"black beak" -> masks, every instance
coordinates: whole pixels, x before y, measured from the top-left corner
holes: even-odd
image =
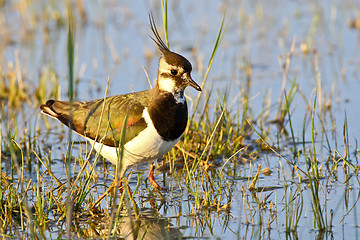
[[[188,86],[192,86],[194,88],[199,91],[202,91],[201,87],[190,77],[192,76],[189,76],[188,80],[187,78],[188,82]]]

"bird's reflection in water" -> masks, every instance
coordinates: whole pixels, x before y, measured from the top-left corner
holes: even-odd
[[[148,212],[142,212],[140,216],[137,218],[134,216],[127,216],[126,213],[120,217],[116,227],[111,231],[110,236],[114,236],[121,239],[137,239],[150,240],[157,239],[161,240],[170,239],[182,239],[182,235],[179,228],[173,226],[168,218],[164,218],[160,216],[152,210]],[[89,237],[96,238],[109,236],[109,229],[102,224],[96,224],[96,226],[93,225],[88,231]]]

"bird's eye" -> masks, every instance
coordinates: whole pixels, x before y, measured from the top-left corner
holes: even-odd
[[[177,75],[178,71],[174,69],[171,69],[170,71],[172,75],[175,75],[173,76]]]

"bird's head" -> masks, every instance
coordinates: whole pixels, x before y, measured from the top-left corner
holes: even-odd
[[[183,92],[187,86],[193,86],[196,90],[201,91],[201,87],[191,78],[192,65],[186,58],[174,52],[170,51],[166,45],[161,38],[158,32],[152,15],[150,15],[150,27],[155,37],[151,37],[156,44],[161,53],[161,57],[159,63],[158,77],[157,82],[159,89],[165,91],[173,93],[173,94]]]

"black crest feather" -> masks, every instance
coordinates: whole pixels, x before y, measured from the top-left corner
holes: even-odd
[[[164,54],[166,52],[170,52],[170,50],[169,49],[160,36],[155,23],[152,13],[149,14],[150,27],[154,35],[154,37],[150,36],[150,37],[156,44],[159,50]]]

